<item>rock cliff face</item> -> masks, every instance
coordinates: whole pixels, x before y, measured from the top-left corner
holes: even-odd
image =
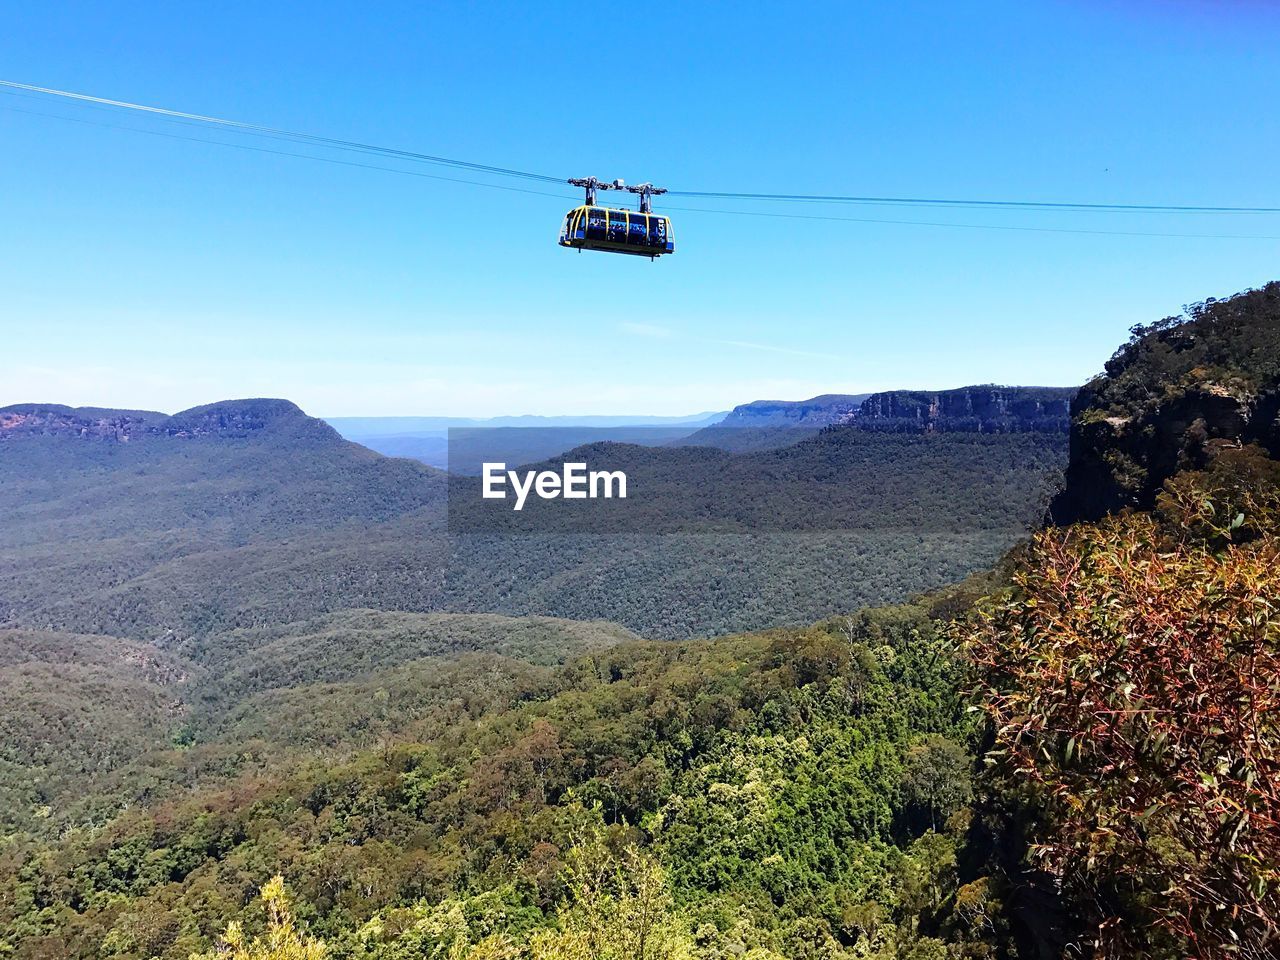
[[[52,404],[20,404],[0,408],[0,442],[30,436],[65,436],[91,440],[125,442],[145,434],[157,423],[166,419],[164,414],[146,411],[131,411],[90,408],[74,408]]]
[[[801,401],[757,401],[736,406],[716,427],[772,427],[776,426],[821,427],[840,422],[855,412],[868,394],[851,395],[824,395]]]
[[[271,432],[311,439],[340,441],[338,434],[324,422],[310,417],[289,400],[252,399],[227,401],[190,409],[171,416],[155,412],[70,407],[53,404],[21,404],[0,408],[0,444],[30,437],[59,437],[111,443],[125,443],[157,438],[190,439],[200,437],[244,438]]]
[[[1210,300],[1186,308],[1185,314],[1133,329],[1133,337],[1107,364],[1105,373],[1082,388],[1072,405],[1070,451],[1065,490],[1054,500],[1050,513],[1057,524],[1091,520],[1126,507],[1149,508],[1163,483],[1179,469],[1201,467],[1214,446],[1258,443],[1274,457],[1280,455],[1280,282],[1274,282],[1225,300]]]
[[[989,433],[1026,432],[1067,433],[1070,424],[1069,407],[1076,388],[981,385],[942,391],[893,391],[856,395],[824,395],[801,401],[758,401],[738,406],[714,428],[821,428],[838,425],[880,432],[924,433],[929,432],[980,432]]]
[[[890,391],[872,395],[841,422],[869,430],[892,432],[972,432],[993,433],[1034,431],[1052,433],[1067,432],[1069,424],[1069,404],[1077,388],[1019,387],[984,385],[941,391]]]

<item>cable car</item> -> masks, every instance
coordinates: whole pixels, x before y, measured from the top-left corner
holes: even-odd
[[[572,210],[566,215],[558,243],[565,247],[654,257],[674,252],[674,241],[669,217],[642,213],[632,210],[583,205]]]
[[[559,245],[580,250],[594,250],[655,258],[674,252],[674,237],[670,218],[652,213],[650,199],[653,194],[667,192],[645,184],[629,187],[618,181],[603,183],[593,178],[569,180],[587,190],[586,203],[569,211],[566,215],[560,232]],[[597,189],[622,189],[641,194],[641,207],[640,211],[601,206],[596,203],[595,193]]]

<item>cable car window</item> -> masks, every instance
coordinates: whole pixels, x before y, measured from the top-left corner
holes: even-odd
[[[605,211],[597,208],[589,208],[587,220],[587,229],[586,234],[589,239],[603,240],[606,236],[606,220]]]
[[[614,242],[625,243],[627,238],[627,233],[626,214],[621,211],[609,211],[608,217],[609,221],[608,239]]]
[[[629,243],[644,245],[647,241],[648,227],[647,223],[648,219],[645,215],[633,213],[629,215],[630,222],[629,227]]]
[[[667,233],[666,226],[666,220],[662,217],[652,217],[649,238],[650,245],[655,246],[665,246]]]

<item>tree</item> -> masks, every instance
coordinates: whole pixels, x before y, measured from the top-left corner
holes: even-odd
[[[239,922],[235,921],[229,924],[219,949],[192,960],[325,960],[328,954],[324,943],[302,933],[297,929],[282,877],[277,874],[262,888],[261,897],[267,909],[268,924],[265,936],[251,940],[246,937]]]
[[[930,734],[924,737],[907,751],[903,783],[909,804],[924,812],[929,819],[930,828],[936,831],[940,821],[944,821],[958,809],[969,802],[972,796],[971,771],[971,758],[962,746],[942,736]]]
[[[576,957],[581,949],[592,960],[676,960],[689,955],[690,947],[687,925],[674,911],[665,871],[658,862],[628,839],[617,853],[609,847],[607,831],[595,817],[578,829],[576,840],[565,861],[571,904],[562,912],[560,933],[544,937],[533,953],[539,957]]]

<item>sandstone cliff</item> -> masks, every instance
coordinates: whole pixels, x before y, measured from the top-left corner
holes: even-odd
[[[892,432],[971,432],[994,433],[1034,431],[1052,433],[1066,432],[1069,424],[1069,405],[1076,388],[981,385],[942,391],[889,391],[872,395],[841,422],[869,430]]]

